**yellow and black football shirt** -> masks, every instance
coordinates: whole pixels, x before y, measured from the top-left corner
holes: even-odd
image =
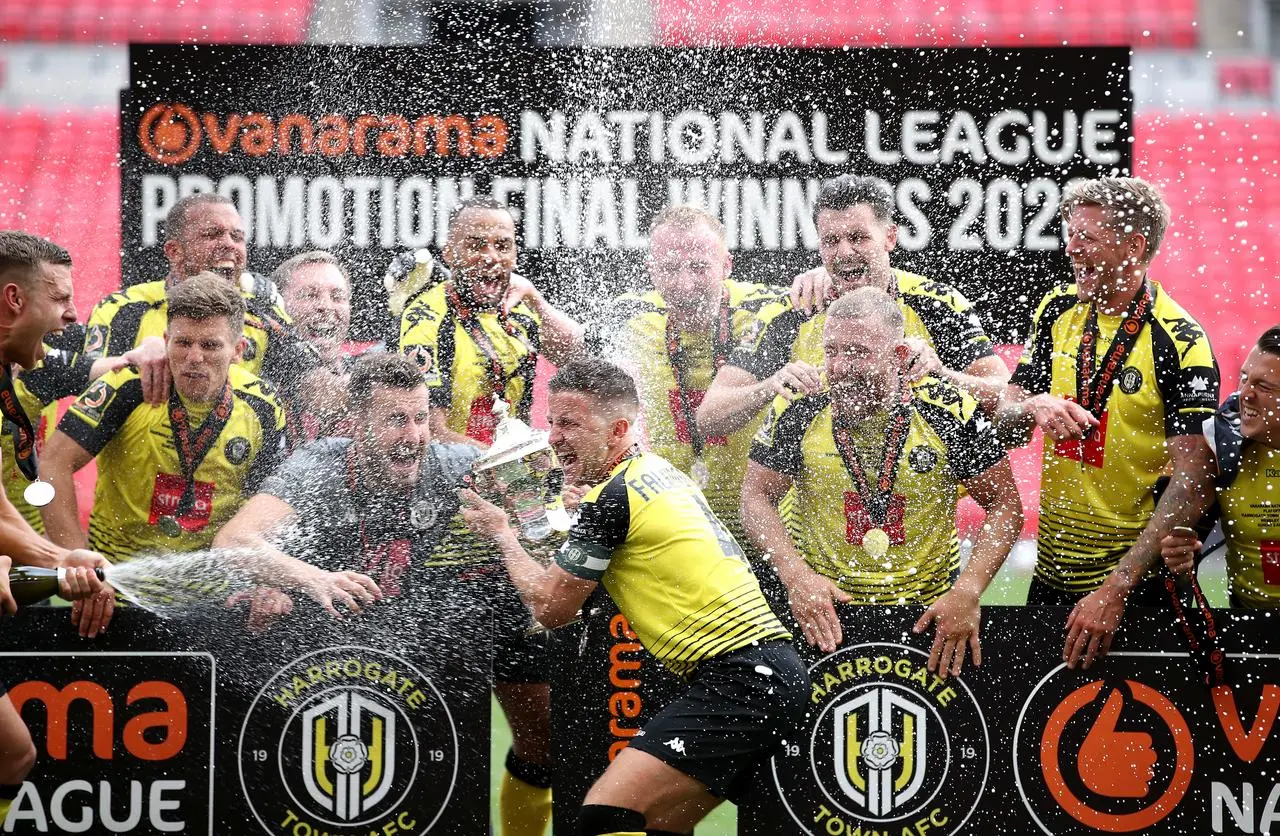
[[[57,419],[57,400],[82,393],[89,384],[91,361],[79,356],[85,334],[84,327],[73,323],[60,334],[45,341],[46,355],[36,368],[22,372],[15,377],[14,386],[19,402],[36,431],[37,452],[42,448],[50,427]],[[4,491],[13,505],[36,531],[43,533],[43,522],[39,510],[26,502],[24,492],[30,483],[18,467],[14,439],[13,423],[5,419],[0,437],[0,456],[3,462]]]
[[[686,416],[694,414],[718,369],[718,361],[723,363],[736,345],[756,340],[763,325],[756,315],[762,306],[781,300],[783,291],[761,285],[725,280],[723,289],[726,296],[727,335],[723,346],[717,346],[719,322],[706,334],[678,334],[682,386],[678,383],[667,341],[667,306],[659,293],[627,294],[617,298],[612,306],[622,324],[609,341],[611,347],[635,374],[651,449],[688,475],[696,461]],[[743,428],[726,436],[710,436],[703,440],[703,459],[708,471],[707,484],[702,490],[713,511],[741,542],[740,514],[741,488],[751,441],[763,418],[763,412]]]
[[[246,348],[239,365],[256,376],[266,379],[282,391],[288,392],[304,374],[319,365],[319,360],[313,349],[293,332],[292,325],[273,283],[267,278],[251,273],[243,273],[239,288],[247,306],[245,325]],[[167,327],[166,281],[160,280],[133,285],[106,297],[94,307],[87,324],[83,354],[91,360],[123,354],[140,344],[147,336],[163,337]]]
[[[643,453],[619,462],[605,481],[591,489],[582,500],[577,521],[556,558],[557,565],[579,578],[601,582],[649,652],[674,673],[687,678],[701,661],[721,656],[754,643],[791,638],[768,606],[738,544],[712,512],[692,480],[655,453]]]
[[[1166,438],[1199,433],[1204,419],[1213,415],[1218,404],[1219,374],[1210,344],[1201,326],[1156,284],[1152,283],[1152,308],[1113,384],[1099,425],[1084,442],[1044,442],[1035,576],[1053,589],[1083,593],[1098,588],[1144,529],[1154,511],[1153,487],[1170,462]],[[1075,284],[1050,291],[1038,306],[1028,343],[1011,382],[1027,392],[1077,399],[1077,363],[1092,305],[1077,301]],[[1126,316],[1098,314],[1096,343],[1100,363]]]
[[[230,368],[231,412],[194,475],[195,506],[185,515],[176,518],[182,532],[169,537],[158,525],[162,518],[176,514],[185,486],[167,404],[153,405],[143,402],[139,373],[129,369],[111,372],[94,382],[69,408],[57,428],[98,459],[98,475],[89,532],[90,546],[116,562],[146,551],[189,551],[208,547],[214,536],[281,461],[284,450],[284,412],[271,387],[245,370],[235,366]],[[197,428],[215,405],[184,402],[189,414],[189,425]]]
[[[751,461],[792,479],[795,503],[788,526],[798,552],[815,571],[833,581],[859,604],[929,604],[948,590],[959,565],[959,546],[955,520],[958,485],[989,470],[1006,456],[990,422],[980,411],[976,400],[948,382],[929,375],[913,385],[906,441],[900,455],[885,524],[878,526],[871,520],[834,440],[833,411],[828,392],[788,401],[777,397],[753,443]],[[884,462],[886,437],[892,414],[887,410],[854,426],[851,439],[869,483],[874,486]],[[891,538],[888,553],[878,559],[862,548],[862,538],[871,527],[881,527]]]
[[[492,396],[498,393],[511,407],[514,414],[527,421],[532,403],[533,382],[540,343],[540,317],[524,303],[517,304],[507,316],[494,311],[471,311],[451,301],[452,286],[444,281],[425,290],[407,304],[401,320],[400,350],[420,365],[429,391],[431,406],[447,411],[446,425],[451,430],[487,444],[492,442],[496,419],[492,411]],[[476,328],[487,345],[478,345],[471,329]],[[495,359],[501,370],[501,379],[495,379]]]
[[[905,318],[905,336],[924,340],[931,344],[944,367],[962,372],[978,359],[994,355],[991,342],[970,302],[958,291],[948,285],[900,270],[894,270],[897,298]],[[824,365],[822,335],[826,313],[806,314],[794,309],[788,296],[778,301],[764,306],[757,315],[764,325],[754,339],[744,342],[729,358],[729,364],[750,372],[758,381],[770,377],[789,362],[804,361],[818,368]]]
[[[1257,442],[1244,442],[1238,472],[1229,486],[1218,490],[1227,551],[1226,557],[1231,593],[1248,607],[1263,608],[1280,607],[1280,450]]]

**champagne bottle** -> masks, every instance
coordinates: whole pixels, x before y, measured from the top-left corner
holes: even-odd
[[[23,606],[39,602],[58,594],[60,590],[60,583],[66,572],[66,568],[52,568],[28,566],[19,566],[11,569],[9,576],[10,591],[17,604]],[[96,568],[94,572],[100,580],[106,580],[102,568]]]

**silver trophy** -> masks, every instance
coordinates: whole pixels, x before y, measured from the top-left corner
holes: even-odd
[[[522,538],[532,541],[543,540],[554,530],[568,530],[567,518],[562,509],[548,509],[548,504],[556,498],[561,471],[548,440],[548,431],[531,429],[525,422],[509,414],[509,405],[495,394],[493,411],[498,420],[493,443],[488,453],[472,463],[472,475],[476,491],[490,501],[504,507],[516,518]]]

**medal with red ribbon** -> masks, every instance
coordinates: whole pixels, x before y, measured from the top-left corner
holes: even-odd
[[[195,505],[196,493],[195,473],[225,426],[232,412],[233,398],[230,384],[226,382],[215,404],[197,430],[193,433],[188,422],[188,409],[182,402],[175,387],[171,389],[168,408],[170,423],[184,483],[181,496],[174,512],[159,519],[159,525],[162,531],[172,537],[179,536],[183,530],[180,520],[191,513]]]
[[[1123,320],[1100,366],[1097,361],[1097,343],[1100,338],[1096,302],[1090,305],[1081,340],[1081,346],[1077,358],[1077,402],[1097,418],[1101,419],[1115,379],[1135,344],[1152,307],[1153,296],[1149,285],[1144,281],[1140,291],[1129,304]]]
[[[895,485],[899,461],[906,443],[911,415],[909,388],[901,384],[898,402],[894,407],[886,430],[881,467],[874,488],[870,483],[853,441],[853,430],[833,411],[833,439],[844,465],[850,476],[871,526],[862,536],[862,546],[871,558],[880,558],[886,555],[891,544],[891,538],[885,528]]]
[[[680,336],[668,314],[665,326],[665,344],[668,358],[676,384],[675,394],[681,418],[686,428],[694,457],[691,475],[700,488],[705,488],[709,479],[709,472],[704,460],[706,438],[696,424],[695,410],[688,381],[690,372],[687,353],[680,341]],[[726,363],[732,347],[728,288],[722,288],[715,335],[713,341],[713,376]]]

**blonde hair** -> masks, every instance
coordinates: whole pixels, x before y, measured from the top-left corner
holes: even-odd
[[[713,231],[723,244],[725,240],[725,229],[723,223],[714,215],[699,207],[686,204],[678,204],[665,207],[655,215],[649,226],[650,234],[660,227],[669,226],[686,231],[694,228],[699,224],[704,224]]]
[[[827,310],[827,320],[873,319],[888,326],[900,335],[904,334],[905,317],[897,301],[883,289],[869,286],[864,286],[844,294],[832,303]]]
[[[1068,219],[1072,210],[1079,206],[1097,206],[1104,209],[1110,227],[1115,231],[1136,232],[1144,237],[1146,243],[1145,260],[1149,262],[1159,249],[1171,219],[1171,211],[1158,189],[1152,184],[1139,178],[1103,178],[1078,182],[1068,188],[1061,202],[1060,211],[1064,221]]]

